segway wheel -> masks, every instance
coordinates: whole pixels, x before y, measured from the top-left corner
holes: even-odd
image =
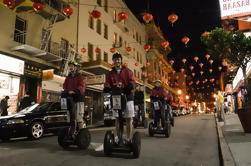
[[[111,131],[107,131],[105,135],[104,142],[104,154],[107,155],[111,155],[112,153],[112,147],[114,140],[114,136],[112,132]]]
[[[168,138],[170,137],[171,133],[171,126],[170,122],[166,122],[165,125],[165,130],[164,128],[165,132],[164,130],[165,134],[165,137]]]
[[[139,158],[141,149],[141,137],[139,132],[135,132],[134,136],[133,134],[132,143],[132,147],[133,155],[135,158]]]
[[[65,149],[69,147],[70,144],[67,142],[65,142],[65,140],[68,135],[68,131],[69,129],[68,128],[64,128],[60,130],[58,134],[58,143],[61,147],[65,148]]]
[[[77,136],[76,139],[77,146],[81,149],[87,149],[89,146],[91,141],[91,137],[90,133],[87,128],[81,128],[83,129],[79,129],[81,130],[79,131]]]
[[[152,136],[150,137],[154,136],[154,130],[153,132],[154,128],[153,130],[154,126],[153,122],[152,121],[149,125],[148,132],[149,130],[149,136]]]

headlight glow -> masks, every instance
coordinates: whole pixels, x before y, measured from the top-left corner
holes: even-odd
[[[11,119],[13,120],[8,120],[7,124],[15,124],[24,123],[24,120],[22,119]]]

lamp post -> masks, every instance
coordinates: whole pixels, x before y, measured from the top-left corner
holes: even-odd
[[[190,97],[187,95],[186,94],[186,98],[187,110],[188,108],[188,101]]]
[[[145,90],[145,85],[147,76],[146,71],[147,73],[146,68],[144,65],[141,69],[142,71],[142,76],[143,84],[144,98],[144,111],[146,114],[146,102],[145,99],[146,101],[145,95],[146,91]]]
[[[180,89],[176,92],[178,93],[178,97],[179,101],[178,100],[179,104],[178,106],[180,107],[180,96],[182,93],[182,91]]]

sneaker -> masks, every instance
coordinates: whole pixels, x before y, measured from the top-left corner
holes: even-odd
[[[125,139],[124,142],[125,145],[131,145],[132,144],[131,140],[129,140]]]

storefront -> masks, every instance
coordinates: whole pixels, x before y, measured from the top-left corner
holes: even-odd
[[[22,90],[24,89],[19,89],[20,85],[20,78],[24,73],[24,61],[11,57],[8,56],[0,53],[0,99],[2,99],[6,96],[9,96],[10,98],[8,102],[8,104],[10,107],[8,109],[9,114],[13,114],[16,113],[17,109],[18,101],[19,90],[23,91]]]
[[[239,68],[235,77],[233,81],[233,93],[237,94],[235,96],[235,101],[236,99],[235,103],[236,103],[235,107],[238,108],[242,108],[243,106],[244,96],[247,92],[247,89],[244,88],[244,80],[243,73],[241,68]],[[246,71],[247,77],[247,79],[250,79],[251,77],[251,63],[250,61],[247,65]]]
[[[99,121],[103,119],[103,117],[104,111],[103,113],[104,105],[103,91],[105,79],[105,75],[95,75],[93,76],[87,76],[86,79],[86,83],[85,102],[85,111],[88,111],[92,116],[92,120],[94,124],[96,122],[94,121]]]

